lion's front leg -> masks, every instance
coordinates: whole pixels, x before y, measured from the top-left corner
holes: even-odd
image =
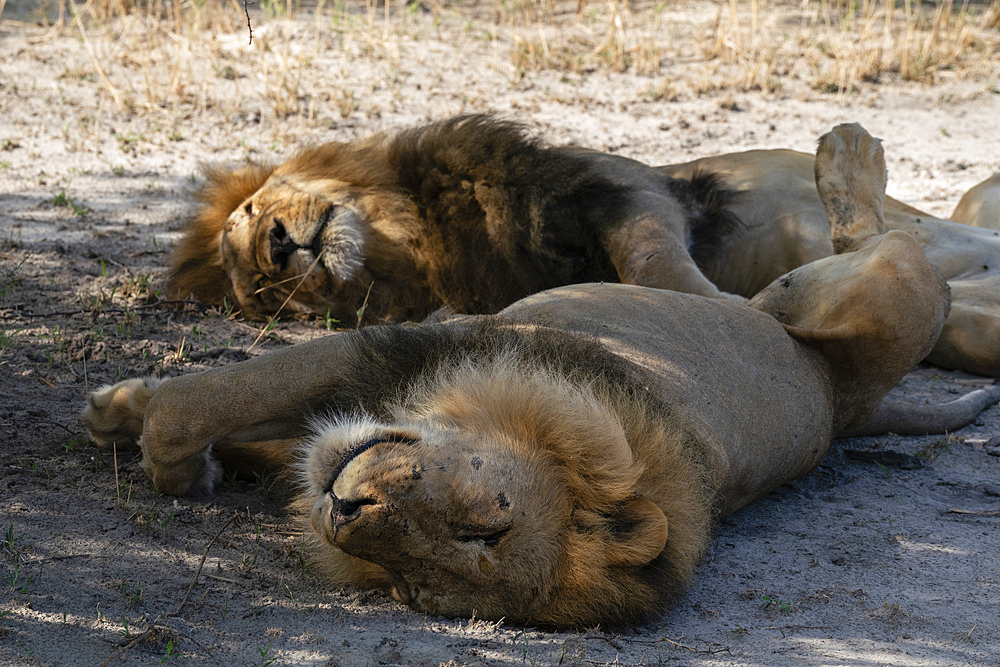
[[[172,495],[210,493],[223,471],[215,456],[239,469],[288,465],[299,439],[306,434],[308,419],[316,405],[322,401],[323,382],[316,380],[324,374],[324,364],[308,367],[296,362],[296,356],[277,352],[231,366],[165,380],[147,406],[140,445],[143,453],[143,467],[160,492]]]
[[[357,384],[349,380],[353,373],[347,369],[358,332],[338,334],[263,355],[241,363],[164,380],[159,385],[137,379],[100,390],[90,399],[84,419],[98,442],[138,440],[143,453],[143,467],[159,491],[173,495],[210,492],[222,470],[214,455],[240,469],[287,466],[293,459],[298,440],[307,434],[310,417],[328,410],[352,409],[366,397],[360,394],[382,390],[381,384],[369,382]]]
[[[210,445],[193,455],[187,456],[169,466],[154,465],[155,456],[149,455],[150,443],[155,449],[158,437],[149,435],[148,416],[155,415],[156,410],[150,410],[149,405],[162,389],[163,381],[150,377],[142,379],[133,379],[102,387],[91,394],[82,415],[82,420],[96,443],[103,446],[111,444],[133,445],[138,444],[143,451],[143,467],[154,480],[161,491],[178,495],[186,493],[209,493],[221,474],[221,468],[210,456]],[[199,449],[193,441],[189,441],[189,447]],[[161,419],[157,417],[153,421],[160,423]]]
[[[94,441],[101,446],[112,444],[132,446],[138,444],[143,451],[143,467],[161,491],[178,495],[186,493],[209,493],[221,474],[221,467],[211,458],[209,441],[201,442],[191,437],[181,446],[175,445],[172,460],[166,464],[162,459],[160,430],[164,422],[171,423],[168,431],[184,430],[184,421],[171,414],[166,416],[160,414],[164,401],[154,401],[169,384],[154,377],[133,379],[102,387],[90,394],[82,415],[82,420]]]
[[[721,292],[700,270],[688,251],[685,238],[686,216],[680,204],[671,198],[657,193],[642,192],[633,194],[633,200],[621,224],[608,232],[604,240],[609,256],[617,271],[622,283],[677,291],[715,298],[729,297],[738,298]]]

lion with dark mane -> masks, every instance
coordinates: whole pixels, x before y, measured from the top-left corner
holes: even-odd
[[[822,139],[816,159],[818,194],[833,212],[830,239],[838,254],[799,267],[762,289],[748,304],[629,285],[585,284],[548,290],[520,300],[494,316],[463,316],[425,324],[376,326],[332,335],[223,368],[163,380],[137,379],[102,388],[90,396],[83,418],[96,442],[139,443],[143,467],[159,491],[179,495],[211,491],[224,465],[239,471],[266,464],[295,471],[303,491],[301,503],[323,559],[341,581],[387,587],[396,598],[424,613],[483,618],[550,627],[627,626],[647,621],[682,594],[709,539],[711,523],[819,464],[834,436],[860,428],[878,411],[883,425],[893,416],[881,398],[935,343],[949,307],[948,286],[910,234],[883,227],[885,168],[880,144],[856,125],[839,127]],[[946,405],[902,407],[890,427],[931,431],[959,428],[1000,395],[996,384]],[[332,211],[327,224],[354,213]]]
[[[533,293],[556,286],[593,281],[626,282],[714,296],[721,293],[699,273],[687,251],[675,255],[660,249],[698,244],[700,231],[727,224],[723,194],[715,189],[712,178],[673,180],[634,162],[579,149],[545,147],[517,125],[482,116],[466,116],[392,135],[378,135],[356,144],[329,143],[304,150],[281,165],[209,170],[200,208],[174,252],[168,291],[219,305],[227,298],[250,318],[285,312],[307,311],[336,318],[344,325],[354,325],[363,304],[366,323],[418,320],[443,306],[460,313],[491,313]]]
[[[457,313],[493,313],[537,291],[580,282],[621,282],[715,297],[749,298],[784,272],[833,253],[828,216],[815,186],[811,156],[786,150],[754,151],[712,157],[685,164],[655,168],[621,157],[578,148],[550,147],[527,135],[523,127],[483,116],[467,116],[353,143],[330,143],[306,149],[282,164],[208,170],[201,205],[174,251],[168,292],[220,305],[227,301],[251,318],[308,311],[338,320],[342,326],[417,320],[444,306]],[[1000,194],[995,177],[971,190],[953,215],[964,224],[938,219],[885,196],[881,214],[886,228],[910,232],[950,283],[953,309],[929,362],[991,376],[1000,373],[1000,238],[994,230],[972,228],[995,226]]]

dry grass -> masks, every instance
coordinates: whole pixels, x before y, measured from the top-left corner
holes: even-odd
[[[512,62],[519,71],[550,69],[579,72],[605,67],[617,72],[630,71],[644,75],[659,74],[666,39],[663,28],[663,14],[666,4],[645,5],[640,11],[634,11],[629,0],[605,0],[588,4],[580,0],[572,11],[573,3],[532,5],[529,12],[524,5],[509,6],[501,2],[500,24],[507,30],[512,42]]]
[[[775,94],[793,83],[820,93],[848,93],[889,80],[934,83],[947,74],[995,88],[1000,74],[1000,0],[957,5],[951,0],[927,6],[915,0],[805,0],[761,6],[760,0],[730,0],[725,6],[642,0],[486,0],[466,4],[432,0],[428,6],[368,0],[320,0],[301,10],[293,0],[262,0],[253,16],[253,40],[250,46],[243,0],[50,0],[39,4],[36,15],[54,23],[53,29],[76,31],[87,50],[89,62],[67,65],[67,74],[94,81],[117,108],[130,114],[162,116],[167,123],[212,109],[237,118],[266,112],[279,119],[295,116],[314,121],[319,109],[331,109],[342,118],[380,113],[356,80],[351,85],[343,73],[356,58],[385,63],[387,73],[400,64],[405,44],[447,29],[448,39],[488,40],[507,61],[515,81],[544,68],[575,74],[603,69],[651,77],[650,99],[676,99],[684,96],[757,90]],[[393,87],[391,77],[367,85]]]
[[[214,109],[230,115],[252,115],[260,111],[258,100],[278,119],[296,115],[313,119],[318,104],[329,104],[344,118],[359,110],[355,93],[336,86],[336,72],[320,71],[313,64],[320,54],[340,53],[389,60],[398,59],[399,22],[370,1],[361,6],[319,1],[307,12],[298,10],[293,0],[263,0],[253,15],[253,39],[248,43],[247,17],[242,0],[67,0],[39,8],[31,18],[51,21],[53,30],[76,31],[87,50],[89,62],[67,65],[67,75],[94,80],[118,109],[132,115],[160,115],[169,121]]]
[[[958,7],[952,0],[927,5],[914,0],[828,0],[803,2],[797,11],[762,13],[758,0],[746,3],[730,0],[729,8],[718,16],[712,42],[706,47],[705,57],[734,66],[736,72],[718,86],[768,90],[776,88],[784,77],[793,76],[807,80],[815,89],[826,92],[849,92],[890,77],[932,84],[947,70],[967,79],[986,81],[996,74],[996,60],[1000,51],[1000,37],[995,30],[1000,19],[1000,2],[994,0],[987,6],[966,2]]]

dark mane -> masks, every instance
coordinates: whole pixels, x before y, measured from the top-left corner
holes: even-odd
[[[447,260],[436,275],[439,293],[448,294],[447,304],[462,312],[492,312],[531,293],[552,287],[586,281],[619,280],[601,240],[603,229],[617,221],[630,190],[615,184],[595,172],[591,161],[571,153],[545,146],[517,124],[482,115],[460,117],[399,133],[388,142],[385,158],[398,179],[398,185],[414,202],[430,236],[441,239]]]
[[[746,226],[729,209],[738,193],[724,187],[718,175],[696,170],[690,181],[671,179],[668,184],[668,188],[673,196],[677,198],[685,208],[687,214],[686,227],[687,247],[690,255],[700,269],[705,270],[710,261],[717,258],[726,241],[734,234]]]
[[[672,408],[656,399],[648,390],[650,382],[645,370],[613,354],[598,342],[586,336],[553,329],[541,328],[526,329],[512,326],[510,321],[500,316],[469,317],[467,326],[459,328],[453,324],[389,325],[365,327],[352,333],[352,353],[345,356],[345,368],[339,373],[343,378],[330,407],[341,409],[361,403],[365,409],[377,414],[383,405],[406,393],[408,388],[420,378],[450,361],[469,357],[488,362],[513,352],[519,361],[552,369],[576,383],[609,388],[614,393],[627,398],[662,416],[672,414]]]

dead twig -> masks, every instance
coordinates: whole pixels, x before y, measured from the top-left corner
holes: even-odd
[[[117,505],[121,508],[120,488],[118,468],[117,453],[117,445],[116,441],[113,441],[113,456],[115,477],[116,487],[116,495]]]
[[[244,0],[243,4],[247,20],[247,24],[249,35],[249,40],[248,45],[252,45],[253,36],[251,22],[247,4],[248,0]]]
[[[72,9],[73,17],[77,26],[92,63],[103,83],[105,87],[111,95],[117,107],[121,110],[127,109],[122,99],[120,94],[109,78],[106,71],[100,62],[94,49],[86,33],[81,17],[80,12],[74,0],[70,0],[70,5]]]
[[[166,616],[173,617],[179,616],[190,596],[198,580],[210,549],[221,535],[231,523],[236,520],[236,515],[233,515],[219,530],[207,545],[204,551],[198,567],[186,593],[175,611]]]
[[[270,329],[272,325],[277,319],[283,309],[291,299],[308,276],[319,262],[323,254],[321,251],[316,257],[311,265],[302,275],[301,279],[292,290],[275,313],[271,317],[266,324],[261,330],[254,342],[247,348],[247,353],[259,343],[262,338]]]
[[[101,313],[134,313],[138,311],[153,310],[175,305],[188,305],[194,307],[190,310],[176,311],[183,313],[210,310],[213,306],[196,300],[188,299],[180,299],[168,300],[164,299],[148,304],[142,304],[125,308],[116,307],[112,308],[88,308],[69,311],[58,311],[43,313],[18,314],[21,317],[30,319],[37,318],[47,318],[57,316],[71,316],[99,311]]]
[[[635,639],[618,635],[614,639],[626,642],[631,644],[655,646],[665,643],[697,653],[712,655],[731,650],[727,647],[713,650],[711,649],[698,649],[665,637],[655,640],[649,640]],[[614,648],[619,648],[609,638],[601,636],[591,636],[584,639],[605,641]]]
[[[41,562],[68,560],[78,558],[109,558],[113,556],[110,554],[78,553],[80,554],[68,554],[48,556],[39,557],[28,560],[22,561],[23,564],[31,564]]]
[[[989,516],[1000,516],[1000,509],[996,510],[970,510],[958,508],[947,508],[946,512],[966,515]]]

